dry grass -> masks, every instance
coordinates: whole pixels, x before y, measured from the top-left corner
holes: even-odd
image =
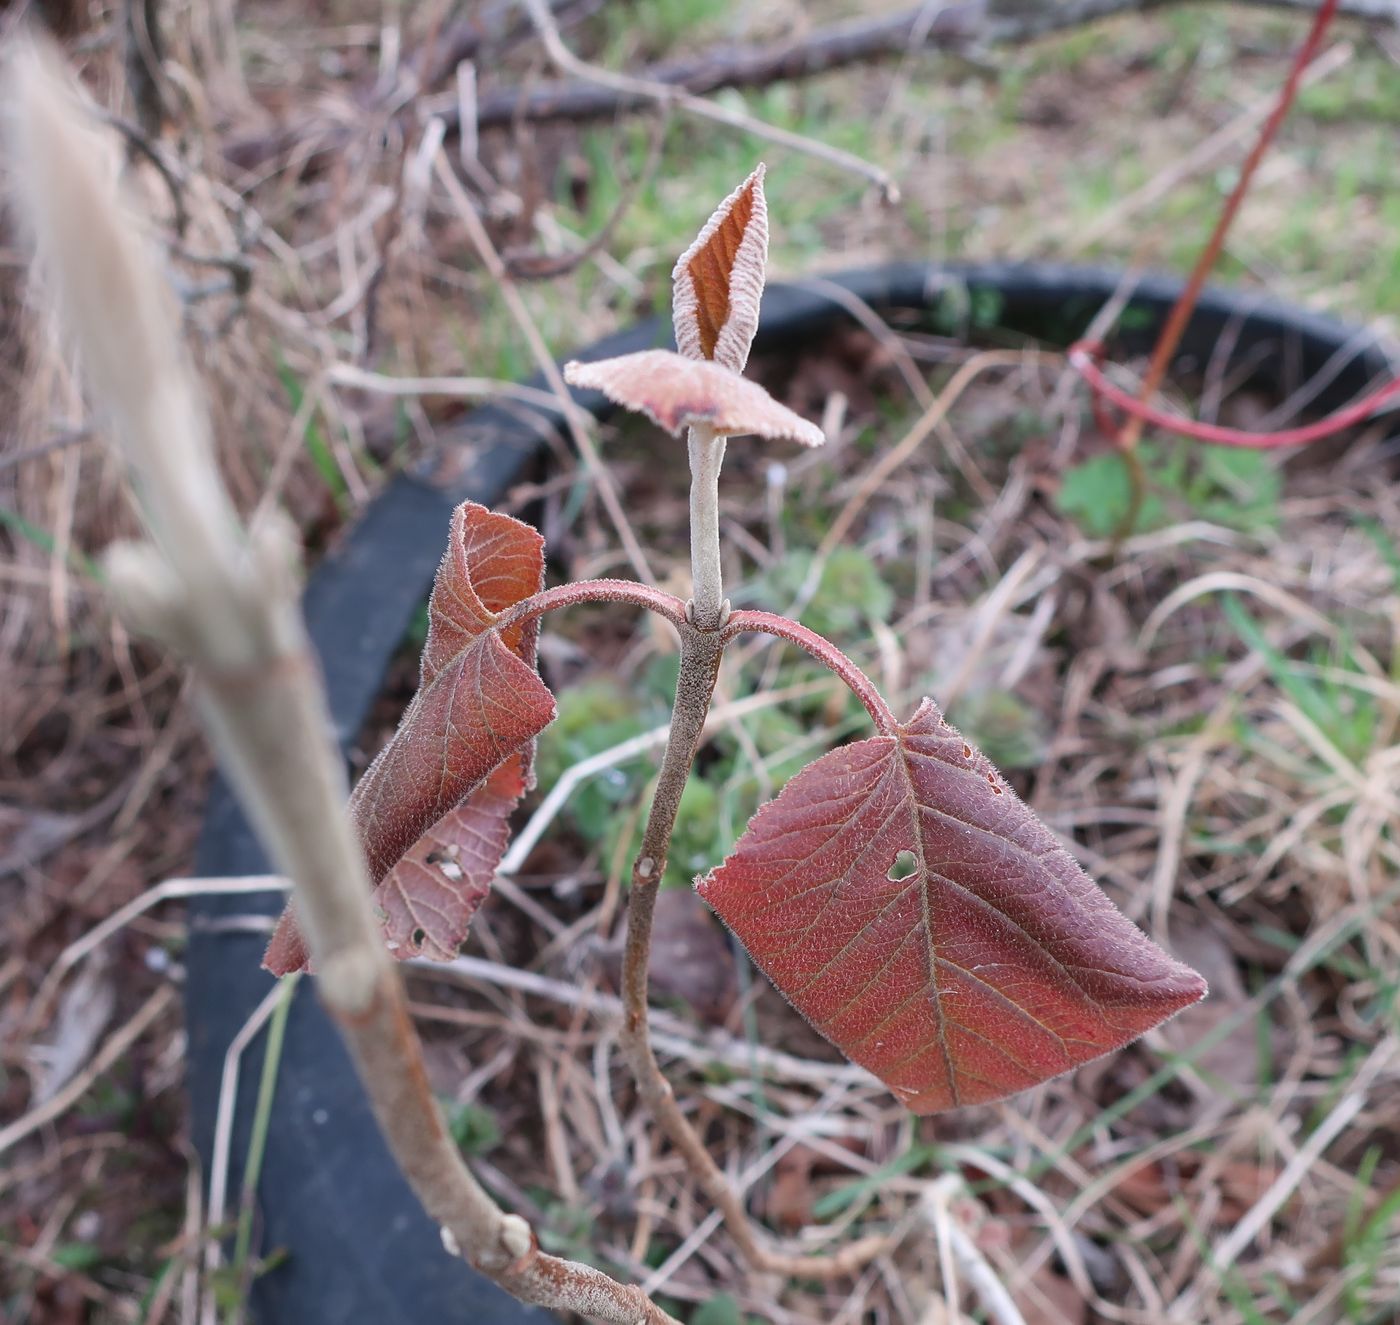
[[[668,1067],[761,1214],[812,1245],[874,1229],[904,1230],[906,1242],[850,1291],[787,1289],[773,1304],[747,1277],[712,1219],[700,1223],[686,1175],[650,1151],[643,1118],[615,1113],[628,1091],[613,1052],[612,1011],[557,977],[596,963],[559,951],[558,934],[607,930],[613,907],[603,852],[577,863],[578,838],[566,835],[557,853],[575,866],[517,880],[556,917],[543,928],[507,904],[485,917],[478,939],[495,960],[439,975],[424,970],[423,1018],[455,1027],[440,1045],[443,1092],[498,1119],[507,1139],[489,1160],[518,1185],[532,1155],[551,1158],[536,1183],[560,1196],[535,1212],[562,1237],[582,1201],[614,1255],[647,1263],[674,1247],[649,1282],[684,1303],[723,1288],[765,1320],[936,1319],[943,1290],[939,1243],[920,1208],[937,1173],[956,1175],[954,1208],[1030,1321],[1387,1320],[1400,1290],[1400,1246],[1380,1209],[1400,1175],[1389,1101],[1400,1083],[1396,982],[1400,861],[1393,838],[1397,794],[1395,644],[1400,506],[1367,478],[1394,464],[1378,433],[1359,437],[1327,466],[1303,455],[1286,465],[1273,524],[1250,534],[1203,520],[1179,498],[1164,526],[1130,540],[1116,564],[1053,507],[1066,460],[1103,442],[1082,435],[1081,403],[1057,407],[1058,365],[1028,357],[1020,367],[989,369],[952,410],[944,447],[927,446],[878,486],[869,477],[900,436],[867,406],[851,411],[834,461],[792,465],[776,514],[760,480],[766,460],[736,445],[728,481],[734,576],[767,583],[783,551],[853,496],[864,501],[850,538],[899,592],[883,619],[843,641],[911,707],[923,692],[947,698],[951,715],[1022,771],[1011,775],[1128,913],[1211,978],[1213,997],[1126,1053],[1001,1106],[918,1122],[902,1114],[878,1085],[841,1070],[765,983],[734,977],[714,1016],[726,1031],[671,1035]],[[673,566],[685,557],[666,517],[684,493],[646,478],[642,538]],[[725,676],[731,696],[801,680],[802,667],[758,649]],[[679,907],[672,934],[727,967],[702,922]],[[832,380],[856,346],[848,336],[805,362],[812,380]],[[643,636],[623,656],[639,687],[658,646]],[[798,1057],[757,1067],[745,1034],[758,1026],[757,1045],[783,1045]],[[865,379],[880,397],[903,390],[888,368]],[[621,473],[651,442],[613,443]],[[507,974],[543,948],[542,978]],[[1233,397],[1223,407],[1244,417],[1258,402]],[[634,1191],[611,1190],[625,1172],[640,1176]],[[790,751],[766,748],[767,765],[780,768]],[[780,381],[789,364],[759,368]]]
[[[607,988],[624,853],[592,850],[559,823],[478,924],[470,969],[414,977],[444,1096],[493,1117],[505,1139],[483,1157],[484,1176],[563,1244],[583,1239],[680,1304],[725,1291],[762,1320],[957,1321],[945,1270],[972,1241],[1031,1321],[1387,1321],[1400,1298],[1397,1010],[1396,849],[1400,507],[1377,479],[1393,463],[1378,434],[1287,465],[1272,527],[1224,529],[1181,502],[1110,565],[1052,501],[1065,470],[1095,445],[1056,365],[1032,359],[981,376],[901,468],[876,482],[875,468],[965,355],[949,343],[900,327],[879,342],[846,335],[801,365],[765,364],[773,384],[808,414],[844,418],[840,446],[773,474],[755,447],[732,446],[726,488],[734,583],[787,584],[773,569],[816,544],[849,503],[852,541],[897,592],[884,619],[841,638],[896,695],[934,694],[1008,761],[1022,788],[1127,911],[1211,979],[1215,996],[1137,1048],[1006,1105],[919,1123],[825,1049],[683,909],[672,938],[702,943],[706,1015],[662,1018],[667,1065],[759,1216],[800,1246],[885,1227],[905,1238],[852,1288],[754,1283],[632,1104],[613,1045]],[[0,458],[0,899],[8,919],[0,956],[1,1116],[20,1119],[69,1082],[82,1097],[6,1155],[0,1179],[0,1302],[32,1321],[181,1319],[199,1212],[181,1135],[179,1014],[156,996],[179,978],[180,911],[168,903],[140,917],[49,996],[43,976],[66,946],[156,881],[188,872],[207,764],[171,668],[112,623],[91,561],[133,518],[58,351],[25,315],[19,261],[8,246],[0,273],[4,416],[15,421]],[[315,554],[395,466],[426,452],[464,403],[445,389],[397,398],[357,390],[361,373],[513,379],[534,367],[451,197],[432,184],[419,109],[456,104],[453,77],[420,89],[383,72],[379,8],[342,6],[334,23],[269,3],[241,9],[236,54],[218,24],[178,6],[167,34],[171,119],[156,145],[177,180],[183,235],[167,181],[138,156],[126,168],[170,244],[233,489],[242,508],[282,503]],[[1181,209],[1216,197],[1216,159],[1191,156],[1270,88],[1298,25],[1209,14],[1187,31],[1176,18],[1012,57],[1000,86],[952,62],[840,77],[751,99],[750,109],[873,158],[904,183],[906,209],[884,213],[835,168],[770,156],[779,274],[900,255],[1075,254],[1088,219],[1108,217],[1090,254],[1175,262],[1192,240]],[[1301,118],[1244,217],[1231,271],[1344,311],[1371,313],[1367,246],[1387,245],[1388,185],[1361,115]],[[556,354],[626,321],[661,289],[671,255],[756,150],[752,141],[672,130],[603,257],[518,294]],[[496,247],[581,247],[649,158],[649,131],[633,126],[486,133],[464,176]],[[680,573],[682,490],[654,465],[653,444],[622,436],[602,449],[633,529],[660,579]],[[623,570],[619,538],[597,495],[565,473],[530,498],[572,573]],[[665,55],[691,20],[723,36],[722,5],[655,4],[633,24],[565,26],[576,47],[618,64]],[[550,664],[569,680],[594,659],[641,681],[660,641],[588,622]],[[113,11],[73,47],[98,103],[134,122]],[[1290,222],[1302,198],[1337,209],[1350,171],[1363,243],[1302,243]],[[753,649],[724,679],[726,700],[813,679],[773,649]],[[1358,45],[1317,87],[1363,88],[1387,56]],[[805,756],[846,728],[843,709],[805,701]],[[532,77],[538,50],[523,40],[479,78]],[[407,63],[432,40],[435,5],[397,34]],[[783,740],[757,734],[746,751],[780,774]],[[1170,207],[1134,194],[1173,171]]]

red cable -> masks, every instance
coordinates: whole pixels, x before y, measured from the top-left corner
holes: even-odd
[[[1095,403],[1096,419],[1100,428],[1111,436],[1114,430],[1106,426],[1099,401],[1107,400],[1129,415],[1175,435],[1217,445],[1256,449],[1269,449],[1302,445],[1334,435],[1368,418],[1400,393],[1400,377],[1386,384],[1365,397],[1310,425],[1271,433],[1260,433],[1210,424],[1170,414],[1142,401],[1111,383],[1098,366],[1104,347],[1091,342],[1078,342],[1069,350],[1069,362],[1090,387]]]
[[[1272,433],[1259,433],[1207,424],[1166,413],[1150,405],[1150,398],[1160,387],[1171,356],[1179,342],[1208,273],[1219,254],[1227,232],[1247,192],[1254,173],[1292,105],[1304,72],[1318,53],[1324,33],[1338,8],[1339,0],[1322,0],[1306,39],[1292,63],[1287,80],[1202,253],[1159,338],[1138,396],[1133,396],[1111,384],[1099,368],[1103,346],[1081,341],[1070,348],[1069,362],[1091,388],[1094,417],[1102,433],[1117,439],[1121,449],[1131,450],[1145,422],[1175,435],[1218,445],[1255,449],[1268,449],[1303,445],[1335,434],[1369,417],[1400,393],[1400,378],[1312,425]],[[1134,423],[1118,427],[1108,416],[1104,401],[1111,401]]]

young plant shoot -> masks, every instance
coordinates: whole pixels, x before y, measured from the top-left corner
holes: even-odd
[[[554,716],[554,703],[535,667],[535,630],[544,611],[581,602],[630,602],[658,611],[681,633],[681,659],[670,737],[633,878],[624,977],[631,1063],[643,1081],[655,1071],[643,1030],[650,916],[676,815],[726,645],[746,630],[774,634],[807,650],[845,681],[869,711],[877,733],[818,758],[757,813],[728,859],[696,883],[700,892],[789,1001],[843,1053],[878,1076],[908,1108],[921,1114],[1003,1098],[1118,1048],[1204,995],[1202,978],[1161,951],[1118,911],[990,764],[925,700],[901,723],[862,672],[833,644],[791,620],[756,611],[731,612],[722,588],[717,483],[727,438],[742,435],[817,446],[821,432],[741,375],[757,328],[768,246],[762,165],[716,211],[674,269],[676,351],[652,350],[565,368],[565,377],[688,438],[693,596],[686,604],[645,586],[617,581],[581,582],[540,593],[543,543],[532,528],[472,504],[458,510],[432,599],[420,690],[397,733],[354,790],[351,806],[372,873],[388,946],[396,956],[456,954],[505,848],[508,818],[529,783],[532,741]],[[267,950],[270,970],[286,974],[307,962],[290,912]]]

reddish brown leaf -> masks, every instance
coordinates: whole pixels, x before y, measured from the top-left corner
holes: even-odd
[[[1032,1086],[1123,1045],[1205,994],[1205,981],[1156,947],[1119,912],[980,754],[925,700],[909,726],[835,750],[801,772],[755,816],[732,856],[697,886],[781,991],[836,1047],[880,1077],[909,1108],[920,1114],[997,1099]]]
[[[371,881],[377,884],[431,826],[456,807],[503,762],[523,750],[522,777],[528,780],[531,740],[554,718],[554,700],[535,670],[535,626],[495,629],[498,613],[537,591],[542,583],[543,541],[531,527],[468,501],[455,510],[447,549],[429,602],[429,630],[423,656],[420,687],[395,734],[355,787],[349,806],[366,855]],[[307,955],[290,909],[283,916],[264,957],[264,965],[278,975],[305,967]]]
[[[525,756],[517,753],[501,765],[460,804],[429,829],[390,871],[375,890],[374,901],[383,914],[386,939],[390,951],[400,960],[418,955],[445,962],[456,956],[480,904],[485,900],[509,839],[509,819],[526,788]]]
[[[543,540],[531,527],[470,502],[455,511],[449,544],[429,602],[429,631],[424,650],[420,688],[393,738],[357,784],[350,804],[365,850],[372,880],[377,882],[433,823],[454,807],[499,764],[530,742],[554,717],[554,700],[534,668],[535,631],[515,628],[499,633],[492,628],[499,611],[539,590],[542,582]]]
[[[763,190],[764,166],[760,166],[721,204],[673,269],[673,318],[678,349],[686,358],[714,361],[739,373],[744,368],[757,326],[767,258],[768,234],[766,202]]]

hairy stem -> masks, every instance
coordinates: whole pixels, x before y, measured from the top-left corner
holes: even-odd
[[[872,1237],[852,1242],[833,1255],[784,1255],[770,1251],[759,1240],[743,1205],[679,1104],[656,1059],[650,1040],[648,1014],[649,957],[655,904],[682,795],[707,718],[724,648],[735,632],[730,630],[702,630],[689,622],[681,628],[682,649],[670,732],[640,851],[632,871],[622,977],[624,1020],[619,1044],[643,1100],[681,1156],[707,1199],[721,1212],[729,1232],[749,1263],[761,1272],[826,1279],[852,1275],[889,1246],[886,1238]]]
[[[607,579],[574,582],[542,591],[508,608],[495,620],[493,628],[500,631],[525,620],[540,616],[547,612],[586,603],[621,603],[645,608],[663,617],[680,629],[687,621],[685,604],[674,595],[635,581]]]
[[[690,529],[692,576],[692,616],[697,627],[704,631],[713,630],[720,624],[724,603],[719,536],[718,480],[727,440],[706,426],[696,424],[689,429],[688,447],[691,476],[690,495]]]
[[[731,614],[723,632],[727,642],[742,632],[765,633],[797,645],[840,678],[862,703],[881,735],[890,735],[899,724],[888,705],[874,685],[861,669],[835,645],[814,631],[787,617],[763,611],[745,610]]]

